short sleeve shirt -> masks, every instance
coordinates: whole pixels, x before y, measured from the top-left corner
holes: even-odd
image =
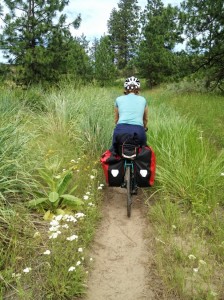
[[[138,125],[143,126],[143,117],[145,108],[147,104],[145,98],[141,96],[133,94],[129,93],[131,94],[121,96],[116,99],[115,103],[115,107],[119,108],[118,109],[119,115],[119,119],[117,124],[123,124]]]

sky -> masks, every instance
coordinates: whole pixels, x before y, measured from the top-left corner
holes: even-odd
[[[110,14],[113,8],[117,8],[117,4],[119,3],[119,0],[71,0],[69,5],[65,10],[65,12],[69,18],[73,18],[79,13],[81,13],[82,21],[80,26],[78,30],[74,30],[74,33],[77,37],[83,33],[87,38],[91,40],[95,37],[101,37],[104,33],[107,34],[107,21],[109,20]],[[177,5],[182,1],[178,0],[163,0],[164,5],[167,5],[169,3],[173,5]],[[147,4],[147,0],[138,0],[138,4],[139,4],[143,10]]]
[[[102,35],[107,34],[107,22],[110,16],[110,14],[113,8],[117,8],[117,4],[119,3],[119,0],[70,0],[69,5],[64,9],[64,13],[68,16],[67,17],[68,22],[75,20],[78,14],[81,14],[82,21],[80,27],[77,29],[72,29],[71,31],[74,36],[81,36],[83,33],[88,41],[93,41],[94,38],[100,38]],[[178,5],[182,0],[163,0],[164,5],[167,5],[169,3],[173,5]],[[143,10],[147,4],[147,0],[139,0],[138,3]],[[0,62],[4,61],[0,50]],[[0,26],[3,24],[0,19]]]

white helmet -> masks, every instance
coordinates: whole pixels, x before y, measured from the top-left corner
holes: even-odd
[[[140,83],[139,79],[133,76],[128,78],[127,78],[124,83],[124,88],[128,90],[133,89],[139,89],[140,87]]]

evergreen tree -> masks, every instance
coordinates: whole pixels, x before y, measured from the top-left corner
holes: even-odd
[[[98,47],[100,42],[99,39],[95,38],[94,39],[92,45],[90,49],[90,58],[93,63],[94,64],[95,64],[96,58],[96,53],[97,47]]]
[[[111,44],[110,40],[108,36],[102,36],[100,40],[99,44],[96,49],[95,56],[95,77],[98,82],[103,86],[110,84],[114,79],[115,77],[115,66],[113,62],[113,53],[111,49]]]
[[[66,70],[65,74],[67,74],[72,80],[72,78],[76,79],[77,82],[84,82],[89,80],[92,79],[92,74],[93,72],[91,63],[90,59],[88,55],[88,42],[87,42],[85,37],[83,36],[80,38],[76,38],[70,41],[70,42],[67,53],[65,59],[65,70]]]
[[[192,0],[182,2],[182,7],[183,11],[182,18],[186,28],[185,33],[188,40],[188,50],[189,52],[197,55],[197,59],[194,60],[194,70],[204,70],[207,80],[207,87],[215,88],[217,85],[224,92],[224,13],[223,15],[224,7],[224,0],[206,0],[202,1]]]
[[[81,19],[79,15],[74,22],[69,25],[66,24],[66,15],[62,13],[64,7],[68,4],[69,0],[4,0],[5,4],[9,10],[4,19],[3,39],[2,43],[4,48],[7,49],[6,56],[10,63],[17,65],[20,72],[20,76],[25,84],[47,80],[48,81],[54,81],[58,79],[60,74],[66,72],[65,68],[66,64],[65,61],[72,39],[69,29],[71,25],[78,29]]]
[[[174,74],[177,70],[176,60],[176,56],[173,50],[176,44],[182,41],[181,37],[181,33],[178,29],[178,8],[169,5],[165,8],[161,0],[148,0],[148,4],[144,13],[144,18],[143,39],[140,44],[137,64],[142,75],[147,79],[149,86],[152,86],[158,84]]]
[[[121,0],[118,4],[118,9],[113,9],[110,15],[108,22],[108,30],[112,44],[112,47],[114,52],[115,62],[120,70],[124,69],[132,58],[135,57],[138,45],[139,38],[140,14],[140,7],[136,4],[138,4],[138,0]]]

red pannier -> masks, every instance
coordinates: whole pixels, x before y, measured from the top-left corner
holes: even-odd
[[[109,150],[106,150],[102,155],[100,161],[103,168],[104,173],[106,181],[109,185],[110,186],[120,187],[124,180],[124,160],[118,155],[113,153]]]
[[[147,146],[142,146],[139,150],[138,154],[134,161],[135,168],[136,180],[137,186],[142,187],[149,187],[153,185],[154,183],[155,175],[156,163],[156,159],[155,154],[151,147]]]

